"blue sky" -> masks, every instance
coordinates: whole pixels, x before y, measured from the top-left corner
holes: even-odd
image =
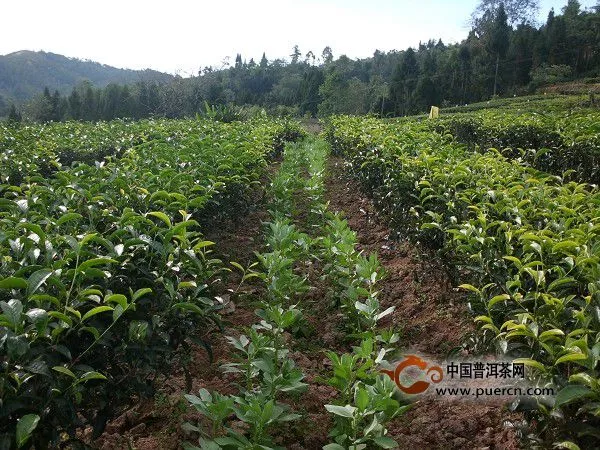
[[[247,59],[259,59],[264,50],[269,59],[288,57],[294,44],[298,44],[303,55],[311,49],[318,56],[325,46],[331,46],[336,57],[343,53],[353,58],[370,56],[376,48],[385,51],[396,49],[401,50],[432,38],[453,42],[461,41],[468,33],[468,19],[478,0],[315,0],[169,0],[105,0],[95,3],[79,0],[21,0],[2,2],[3,25],[0,29],[0,55],[20,50],[44,50],[126,68],[150,68],[186,76],[206,65],[220,66],[227,55],[233,61],[237,52]],[[545,19],[551,7],[559,11],[568,0],[540,0],[540,21]],[[596,5],[596,0],[579,0],[584,8]]]

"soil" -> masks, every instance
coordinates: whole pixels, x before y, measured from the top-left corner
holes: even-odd
[[[442,358],[462,343],[464,337],[474,329],[461,296],[452,286],[442,266],[424,251],[396,238],[394,234],[377,215],[372,204],[361,192],[357,184],[344,178],[341,160],[332,158],[325,192],[331,210],[343,212],[351,227],[357,234],[361,250],[378,255],[388,275],[381,283],[381,301],[385,307],[395,305],[396,309],[383,326],[392,325],[402,331],[401,345],[407,350]],[[195,441],[194,436],[186,433],[182,427],[185,422],[198,423],[203,419],[190,408],[182,395],[204,388],[227,394],[236,393],[235,377],[222,374],[220,365],[230,361],[231,351],[225,336],[239,336],[244,328],[256,322],[253,303],[264,291],[259,284],[244,285],[238,292],[239,274],[234,272],[224,283],[224,297],[230,304],[224,316],[227,325],[224,333],[215,333],[210,336],[214,357],[212,365],[204,348],[195,348],[189,369],[192,379],[192,391],[187,390],[185,373],[176,366],[170,378],[163,383],[154,399],[138,401],[119,417],[109,423],[104,434],[91,446],[104,450],[133,448],[139,450],[167,450],[181,448],[181,442]],[[351,344],[340,330],[343,317],[330,308],[327,286],[320,280],[318,261],[298,269],[308,274],[311,289],[299,302],[309,324],[309,335],[289,337],[292,348],[290,356],[303,371],[308,388],[301,396],[283,399],[304,417],[276,431],[278,444],[292,450],[317,449],[328,443],[327,434],[332,425],[331,415],[322,406],[333,401],[337,393],[322,380],[330,374],[330,365],[324,351],[348,352]],[[390,425],[390,435],[397,440],[400,448],[437,449],[511,449],[518,448],[518,440],[503,424],[511,416],[500,406],[432,400],[417,401],[410,410]],[[240,222],[228,224],[207,234],[206,239],[216,242],[214,256],[226,261],[236,261],[246,266],[255,260],[254,251],[262,250],[263,222],[269,218],[263,201]],[[85,433],[89,443],[90,430]],[[300,211],[300,220],[306,215]]]

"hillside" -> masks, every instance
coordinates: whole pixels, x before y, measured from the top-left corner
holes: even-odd
[[[67,57],[53,53],[26,51],[19,51],[5,55],[0,55],[0,97],[21,102],[43,91],[46,86],[52,90],[56,89],[63,93],[67,92],[80,81],[89,80],[97,86],[102,87],[112,82],[126,84],[141,80],[168,81],[174,78],[171,75],[152,70],[136,70],[120,69],[95,62]]]

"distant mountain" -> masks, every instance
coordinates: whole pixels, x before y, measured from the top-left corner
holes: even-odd
[[[172,75],[148,69],[144,70],[138,70],[120,69],[92,61],[70,58],[54,53],[26,51],[19,51],[5,55],[0,55],[0,105],[3,97],[5,102],[12,100],[19,102],[25,101],[42,92],[46,86],[52,91],[57,90],[62,93],[67,93],[78,83],[84,80],[88,80],[98,87],[103,87],[110,83],[129,84],[140,80],[166,82],[174,79]]]

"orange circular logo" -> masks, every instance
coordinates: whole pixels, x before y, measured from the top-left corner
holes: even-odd
[[[422,393],[426,391],[432,383],[440,383],[443,378],[443,371],[441,367],[437,366],[428,367],[430,363],[415,355],[409,355],[397,365],[394,371],[382,369],[381,372],[390,376],[390,377],[401,391],[407,394],[414,395]],[[425,371],[429,381],[420,380],[415,382],[409,386],[405,386],[401,383],[400,378],[401,372],[410,367],[416,367],[422,371]]]

